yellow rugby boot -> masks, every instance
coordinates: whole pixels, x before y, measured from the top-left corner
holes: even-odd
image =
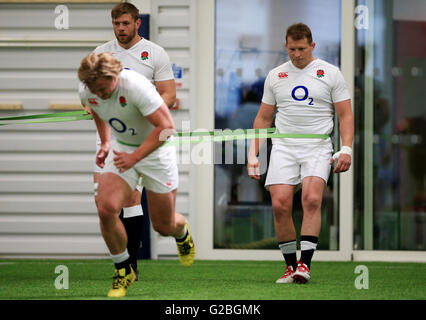
[[[126,272],[125,268],[123,268],[119,270],[115,270],[114,279],[111,287],[107,295],[109,297],[123,297],[126,295],[126,291],[129,286],[134,282],[136,277],[132,267],[130,267],[131,271],[128,275]]]
[[[193,264],[195,255],[195,248],[193,240],[191,235],[190,230],[188,223],[188,222],[185,223],[187,230],[187,235],[185,239],[180,240],[176,239],[177,246],[179,258],[182,265],[186,267],[190,267]]]

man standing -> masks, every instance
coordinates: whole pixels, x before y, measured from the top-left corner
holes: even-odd
[[[275,282],[279,283],[306,283],[310,278],[311,260],[317,245],[321,224],[321,207],[323,192],[327,182],[332,164],[338,159],[334,172],[337,173],[347,171],[351,164],[352,145],[354,133],[353,115],[349,93],[342,75],[338,68],[322,60],[313,57],[313,51],[315,47],[309,27],[301,23],[288,27],[286,35],[286,47],[290,60],[270,71],[265,81],[262,102],[254,123],[254,129],[270,128],[277,109],[275,124],[277,133],[305,134],[304,138],[284,138],[274,139],[265,186],[270,191],[274,216],[275,231],[279,245],[287,266],[284,275]],[[301,231],[301,256],[298,262],[296,255],[296,233],[292,217],[293,194],[298,183],[302,183],[302,199],[303,217]],[[260,179],[259,161],[257,157],[262,140],[256,139],[251,142],[248,160],[248,175],[255,179]],[[328,135],[333,131],[334,111],[338,116],[342,146],[341,150],[332,156],[333,148],[330,137],[324,139],[324,135]]]
[[[119,3],[111,11],[111,15],[113,28],[116,39],[108,42],[96,48],[93,53],[110,52],[120,61],[124,67],[136,71],[149,79],[154,85],[168,107],[171,108],[175,104],[176,92],[174,76],[169,58],[167,54],[163,48],[152,42],[139,36],[138,32],[141,22],[139,15],[139,11],[133,4],[127,3]],[[128,249],[132,266],[136,274],[136,281],[138,276],[137,261],[143,227],[143,212],[141,204],[141,191],[139,187],[133,194],[128,203],[126,203],[120,215],[128,236]],[[95,163],[94,177],[95,187],[96,188],[101,170]],[[101,140],[98,135],[97,140],[97,153],[101,150],[109,146],[101,146]],[[105,136],[104,143],[109,144],[109,139]],[[95,202],[98,198],[95,194]],[[110,132],[106,132],[107,137]]]

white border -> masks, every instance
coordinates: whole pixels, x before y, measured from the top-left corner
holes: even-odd
[[[401,250],[395,251],[390,251],[368,250],[353,250],[353,261],[372,261],[395,262],[419,262],[426,263],[426,253],[423,251],[405,251]]]
[[[339,249],[346,260],[350,260],[353,247],[353,230],[354,192],[353,163],[350,168],[346,173],[340,174],[339,193]],[[354,105],[354,91],[355,61],[355,41],[354,16],[355,0],[341,0],[341,70],[348,87],[352,100],[352,109]]]

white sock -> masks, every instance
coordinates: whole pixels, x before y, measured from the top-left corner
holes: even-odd
[[[110,254],[111,257],[114,263],[117,264],[123,262],[129,258],[129,254],[127,249],[126,247],[125,251],[119,254],[114,255]]]
[[[124,208],[123,209],[123,218],[129,218],[137,216],[143,215],[143,212],[142,207],[140,204],[135,206]]]
[[[297,249],[296,245],[296,241],[288,241],[290,242],[281,243],[280,242],[279,247],[283,255],[285,254],[289,254],[296,253]]]
[[[179,237],[174,237],[178,240],[181,240],[185,238],[187,234],[187,228],[185,224],[184,229],[184,231],[183,236]]]
[[[318,243],[314,243],[309,241],[302,240],[304,241],[301,241],[301,249],[302,251],[309,250],[316,250],[317,244]]]

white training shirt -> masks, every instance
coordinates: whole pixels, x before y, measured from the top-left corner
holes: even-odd
[[[123,67],[133,70],[145,76],[151,81],[162,81],[174,79],[174,76],[169,57],[164,49],[160,46],[146,39],[143,38],[129,49],[125,49],[120,46],[117,39],[112,40],[96,48],[93,52],[96,53],[110,52],[122,63]]]
[[[111,131],[113,135],[119,143],[138,146],[145,140],[152,131],[154,127],[145,117],[156,111],[164,102],[154,86],[148,79],[135,71],[131,70],[123,69],[119,75],[118,85],[110,98],[103,100],[93,93],[82,83],[80,82],[79,93],[82,104],[88,106],[103,120],[111,127]]]
[[[342,74],[338,68],[320,59],[315,59],[303,69],[297,68],[289,61],[271,70],[268,75],[265,81],[262,102],[271,105],[276,105],[277,109],[275,124],[278,133],[326,134],[330,134],[333,130],[334,118],[334,110],[333,103],[351,99]],[[317,139],[274,138],[272,140],[274,144],[294,144],[323,143],[325,140]]]

